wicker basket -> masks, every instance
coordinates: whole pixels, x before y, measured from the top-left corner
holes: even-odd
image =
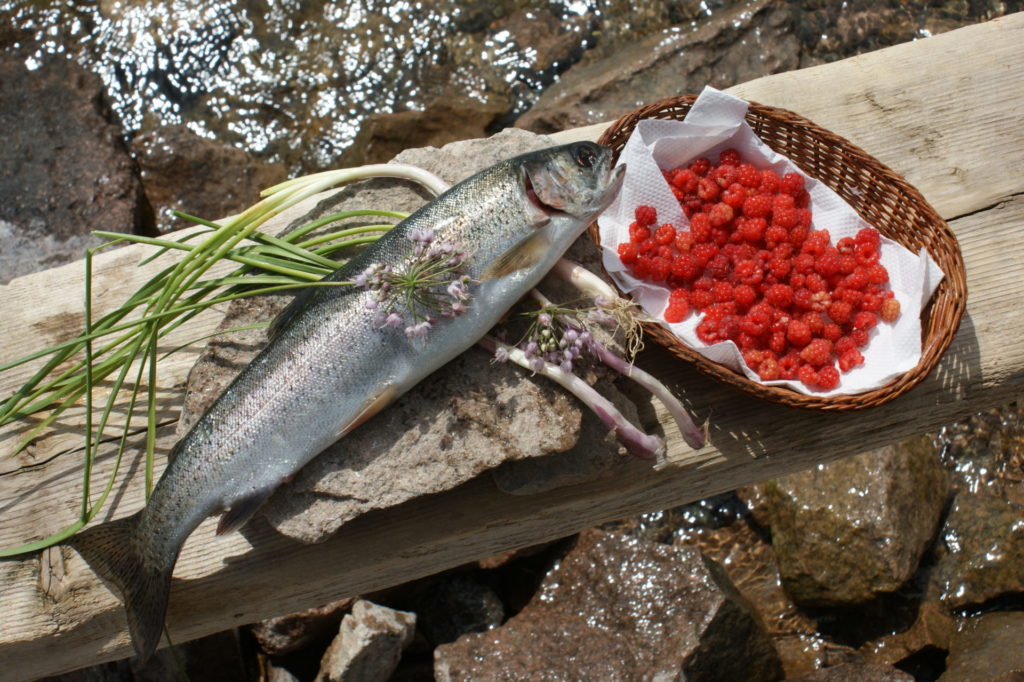
[[[762,385],[711,361],[686,346],[666,328],[656,323],[644,323],[649,336],[684,360],[694,363],[702,372],[758,398],[795,407],[834,411],[856,410],[884,403],[911,389],[928,375],[951,343],[965,310],[967,294],[964,264],[957,241],[945,221],[905,179],[851,143],[792,112],[751,102],[745,119],[764,143],[793,162],[804,171],[833,189],[867,221],[887,237],[916,252],[923,246],[946,275],[922,314],[922,356],[917,366],[881,387],[868,392],[827,397],[802,394],[787,388]],[[616,159],[639,120],[650,118],[683,120],[696,98],[693,94],[666,99],[640,108],[618,119],[598,141],[612,148]],[[600,242],[596,224],[590,227],[591,237]]]

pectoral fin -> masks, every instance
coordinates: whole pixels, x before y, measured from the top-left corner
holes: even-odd
[[[339,438],[347,434],[374,416],[394,400],[397,395],[397,390],[393,387],[387,387],[364,402],[360,410],[354,418],[341,429],[337,435]]]
[[[484,281],[502,278],[519,270],[530,267],[540,261],[550,248],[550,243],[544,234],[538,230],[522,240],[502,254],[483,272],[480,279]]]

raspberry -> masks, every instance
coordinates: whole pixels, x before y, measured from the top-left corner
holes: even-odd
[[[689,313],[689,304],[684,300],[670,301],[665,311],[663,316],[666,322],[673,323],[681,322]]]
[[[699,176],[705,176],[709,171],[711,167],[711,164],[709,160],[705,158],[699,158],[690,163],[688,169],[692,171]]]
[[[769,349],[779,355],[781,355],[785,353],[788,347],[785,332],[781,331],[776,331],[771,333],[768,344]]]
[[[772,197],[773,211],[786,210],[795,208],[795,202],[792,196],[784,194],[777,194]]]
[[[855,340],[849,336],[843,336],[835,341],[834,348],[835,351],[841,358],[852,350],[856,350],[858,346]]]
[[[867,268],[867,274],[869,282],[873,284],[886,284],[889,280],[888,272],[885,267],[880,264],[875,264]]]
[[[792,320],[787,327],[786,337],[789,343],[796,347],[803,347],[810,343],[812,337],[811,330],[808,324],[800,320]]]
[[[787,259],[774,257],[768,261],[767,266],[771,274],[780,281],[785,279],[789,274],[791,267],[791,261]]]
[[[691,292],[690,299],[691,305],[696,309],[703,311],[713,303],[713,297],[710,291],[706,290],[695,290]]]
[[[813,255],[809,253],[801,253],[794,261],[794,268],[797,272],[805,274],[813,272],[815,260]]]
[[[725,203],[716,203],[708,216],[712,226],[719,227],[725,225],[733,218],[734,214],[733,207]]]
[[[719,249],[716,245],[705,242],[701,242],[694,245],[691,252],[701,266],[702,267],[706,266],[711,259],[718,254]]]
[[[868,293],[861,298],[860,307],[861,310],[872,312],[880,312],[883,300],[880,297],[874,294]]]
[[[667,260],[671,262],[675,258],[676,253],[672,247],[666,245],[662,245],[657,247],[655,254],[656,255]]]
[[[841,266],[840,257],[837,251],[832,247],[826,247],[818,256],[815,262],[815,271],[826,277],[836,274],[840,271]]]
[[[853,254],[856,243],[851,237],[844,237],[839,240],[836,245],[837,250],[842,254]]]
[[[741,306],[745,308],[749,307],[755,302],[757,295],[753,287],[745,284],[737,285],[733,290],[733,299]]]
[[[817,373],[814,368],[809,365],[802,365],[797,368],[797,376],[802,383],[809,388],[816,388],[818,383],[818,378]]]
[[[706,242],[710,235],[711,224],[708,216],[704,213],[696,213],[691,217],[690,230],[694,237],[695,242]]]
[[[834,301],[827,307],[828,316],[837,324],[842,325],[850,321],[853,311],[853,307],[850,303],[840,300]]]
[[[839,258],[839,272],[844,275],[849,275],[853,273],[857,266],[857,261],[852,255],[843,255],[841,254]]]
[[[813,272],[806,276],[805,283],[806,288],[813,293],[821,293],[825,292],[828,286],[827,282],[820,274]]]
[[[666,245],[671,243],[675,240],[676,232],[674,226],[668,223],[666,223],[657,228],[654,234],[654,239],[657,244],[662,245]]]
[[[861,291],[869,284],[868,277],[863,267],[858,267],[844,279],[844,287],[848,289]]]
[[[843,353],[839,359],[839,367],[842,372],[849,372],[850,370],[863,364],[864,360],[863,355],[855,348],[851,348]]]
[[[646,205],[640,205],[642,206],[637,206],[634,212],[636,221],[639,225],[644,227],[652,225],[656,222],[656,210],[654,207]]]
[[[654,241],[650,238],[646,238],[637,244],[638,252],[642,255],[650,254],[657,246]]]
[[[820,367],[830,361],[832,350],[832,343],[822,338],[817,338],[812,340],[800,352],[799,357],[813,367]]]
[[[786,194],[795,195],[800,191],[804,189],[804,178],[800,173],[790,172],[782,176],[780,183],[779,190]]]
[[[868,244],[860,243],[855,247],[855,256],[858,264],[865,266],[872,266],[878,263],[880,258],[880,254],[876,246]]]
[[[820,312],[812,311],[808,311],[802,315],[801,320],[808,325],[809,328],[812,335],[817,336],[822,335],[825,324],[824,319]]]
[[[780,180],[779,176],[774,171],[766,169],[766,170],[761,171],[760,175],[758,188],[761,193],[773,195],[778,191]]]
[[[636,245],[630,242],[625,242],[618,245],[618,254],[622,262],[628,265],[633,264],[636,260],[638,253]]]
[[[738,212],[742,207],[747,197],[745,190],[742,186],[737,183],[733,183],[729,188],[725,190],[721,196],[722,202],[733,208],[734,212]]]
[[[840,376],[838,370],[832,364],[822,367],[817,373],[817,378],[816,387],[821,390],[828,391],[837,388],[840,382]]]
[[[852,339],[857,348],[861,348],[867,345],[869,338],[868,332],[863,329],[854,329],[850,331],[848,336]]]
[[[873,228],[868,227],[860,229],[855,237],[856,243],[869,245],[873,247],[877,250],[880,246],[880,234]]]
[[[694,239],[692,233],[677,230],[674,243],[675,248],[681,253],[689,252],[694,244]]]
[[[740,323],[740,330],[753,336],[761,336],[768,330],[770,322],[770,315],[763,310],[751,309],[743,318]]]
[[[838,342],[842,335],[842,328],[837,324],[833,322],[825,324],[822,329],[821,336],[826,339],[834,343]]]
[[[641,242],[649,238],[651,233],[649,229],[635,222],[630,224],[629,229],[630,240],[635,243]]]
[[[853,328],[856,330],[869,330],[876,326],[878,318],[875,313],[866,311],[861,311],[854,316],[853,323]]]
[[[781,374],[781,370],[777,361],[773,358],[770,357],[763,360],[758,366],[756,370],[758,374],[763,381],[771,381],[779,379]]]
[[[719,165],[739,165],[741,158],[739,152],[731,147],[720,152],[719,159]]]
[[[900,315],[900,305],[899,301],[893,298],[887,298],[882,302],[879,314],[879,317],[884,321],[888,323],[894,322]]]
[[[805,207],[797,207],[798,222],[798,226],[810,230],[813,220],[811,211]]]
[[[719,185],[712,179],[706,177],[700,179],[697,191],[697,196],[704,201],[713,201],[718,198],[720,191]]]
[[[670,302],[673,301],[681,300],[685,301],[689,300],[689,295],[687,289],[681,288],[675,288],[671,290],[669,297]]]
[[[749,218],[743,221],[742,226],[737,226],[737,232],[743,239],[752,244],[759,244],[762,240],[765,234],[767,227],[766,221],[762,218]],[[744,204],[744,210],[746,210],[746,204]]]
[[[788,236],[788,231],[783,227],[773,223],[772,225],[768,226],[764,234],[764,239],[766,246],[773,247],[787,240]]]
[[[798,216],[797,209],[790,207],[775,207],[772,214],[772,223],[788,229],[796,226],[798,222]]]
[[[737,164],[737,182],[747,188],[756,188],[760,181],[760,174],[754,166],[744,163]]]
[[[774,284],[764,291],[764,299],[773,305],[781,308],[789,306],[793,299],[793,291],[788,285],[780,284]]]
[[[725,188],[732,184],[736,180],[737,170],[736,165],[726,164],[721,164],[708,175],[713,178],[721,188]]]
[[[807,228],[798,225],[789,230],[788,243],[795,247],[799,247],[803,244],[810,232]]]
[[[764,218],[772,211],[772,201],[770,196],[766,194],[757,194],[745,199],[742,209],[743,215],[754,218]]]
[[[698,184],[698,175],[689,169],[678,169],[672,172],[671,184],[684,192],[692,192],[696,191]]]
[[[664,281],[670,273],[671,269],[671,265],[668,260],[660,257],[651,258],[650,270],[648,277],[655,281]]]
[[[728,281],[716,281],[713,285],[711,290],[713,298],[717,302],[733,301],[733,287]]]

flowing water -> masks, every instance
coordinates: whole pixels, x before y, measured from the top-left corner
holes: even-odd
[[[565,70],[586,53],[611,54],[621,45],[661,31],[694,30],[734,6],[759,4],[746,0],[501,0],[496,2],[385,0],[101,0],[97,2],[0,0],[0,49],[18,51],[31,69],[53,54],[65,54],[101,76],[128,135],[161,124],[184,124],[202,136],[218,139],[269,160],[282,161],[297,174],[335,165],[370,114],[423,109],[435,101],[457,97],[506,112],[497,125],[511,123]],[[863,0],[859,2],[791,2],[794,30],[800,37],[803,64],[826,61],[1018,10],[1020,2]],[[565,56],[546,64],[526,33],[517,35],[514,27],[533,24],[558,32]]]

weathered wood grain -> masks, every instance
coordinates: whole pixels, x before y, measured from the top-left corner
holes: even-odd
[[[760,79],[732,90],[755,101],[792,109],[846,137],[909,178],[950,222],[960,241],[967,266],[970,298],[963,326],[941,365],[921,386],[888,405],[855,414],[816,414],[760,403],[719,386],[655,349],[645,354],[641,362],[674,385],[700,418],[710,420],[711,446],[695,453],[668,427],[673,466],[657,473],[636,462],[623,475],[542,495],[515,497],[500,494],[486,476],[446,494],[429,497],[357,519],[324,544],[304,547],[279,536],[260,520],[229,536],[215,539],[213,520],[203,524],[185,545],[172,589],[169,623],[173,639],[182,641],[244,623],[395,584],[493,553],[565,535],[598,522],[674,505],[876,447],[930,429],[971,412],[1019,397],[1024,383],[1024,285],[1020,231],[1024,216],[1024,89],[1019,87],[1019,65],[1024,63],[1024,15],[1013,16],[833,64]],[[54,550],[21,561],[0,561],[0,677],[25,680],[130,655],[122,606],[72,550]],[[10,546],[56,530],[76,516],[80,481],[75,457],[81,435],[79,417],[69,417],[56,431],[16,458],[2,457],[16,442],[11,430],[0,431],[0,546]],[[81,324],[81,264],[23,277],[2,288],[4,329],[0,360],[12,359],[71,333]],[[143,249],[131,247],[98,258],[96,291],[99,304],[112,306],[148,276],[135,266]],[[178,395],[194,355],[184,354],[162,369],[166,422],[159,443],[161,453],[170,447]],[[111,516],[125,515],[142,505],[139,472],[131,469],[111,508]],[[25,368],[0,375],[0,395],[6,395],[29,374]],[[216,324],[215,314],[184,329],[181,341],[204,335]],[[594,139],[604,128],[600,126],[562,133],[563,139]]]

